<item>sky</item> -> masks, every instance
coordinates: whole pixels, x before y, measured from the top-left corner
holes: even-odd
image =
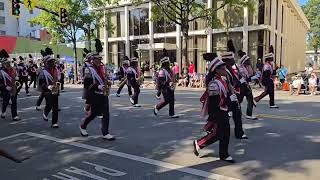
[[[298,1],[300,5],[304,5],[308,0],[298,0]]]

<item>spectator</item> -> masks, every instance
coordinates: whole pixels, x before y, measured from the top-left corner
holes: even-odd
[[[173,68],[173,71],[177,81],[179,80],[179,66],[177,62],[173,63],[175,64]]]
[[[257,70],[258,68],[260,72],[262,72],[263,66],[263,64],[260,58],[258,58],[256,66]]]
[[[274,79],[274,90],[277,91],[275,90],[280,89],[280,81],[278,76],[277,75]]]
[[[290,91],[290,95],[293,95],[295,91],[293,90],[296,89],[297,89],[297,95],[299,95],[301,90],[302,86],[304,83],[302,76],[299,74],[295,77],[293,77],[293,80],[289,87]]]
[[[285,66],[284,68],[284,65],[281,65],[281,68],[280,68],[278,73],[281,85],[282,84],[286,81],[286,79],[288,74],[288,70]]]
[[[72,80],[72,84],[74,84],[74,69],[72,65],[68,73],[69,83],[70,84]]]
[[[257,68],[256,71],[255,75],[251,77],[251,81],[252,79],[255,83],[253,84],[255,85],[259,84],[259,87],[263,87],[261,86],[261,82],[260,81],[262,73],[261,72],[259,68]]]
[[[313,72],[313,67],[311,63],[309,63],[305,68],[305,74],[306,78],[309,78]]]
[[[315,93],[317,89],[317,77],[315,73],[312,73],[311,76],[308,81],[309,85],[309,90],[311,94],[310,94],[311,96],[315,95]]]
[[[194,62],[190,62],[189,69],[188,68],[189,72],[190,77],[195,71],[195,67],[193,63]]]

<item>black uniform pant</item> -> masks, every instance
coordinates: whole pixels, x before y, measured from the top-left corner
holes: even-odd
[[[59,95],[55,95],[51,93],[47,92],[45,94],[44,92],[44,97],[46,101],[45,110],[44,108],[44,113],[47,117],[50,112],[51,110],[52,112],[52,124],[54,124],[58,123],[58,99]]]
[[[123,88],[126,84],[127,83],[122,83],[121,81],[121,84],[118,89],[117,92],[117,94],[120,94]],[[132,90],[131,86],[127,85],[128,91],[129,96],[132,96]]]
[[[91,108],[89,112],[83,120],[81,124],[81,128],[86,129],[89,123],[97,117],[97,116],[102,114],[103,116],[103,118],[101,120],[101,130],[103,135],[105,135],[109,134],[109,121],[110,117],[109,110],[109,101],[108,96],[99,95],[95,95],[94,99],[93,101],[89,103],[90,107]]]
[[[25,84],[25,90],[27,94],[29,93],[28,80],[28,76],[20,76],[19,79],[19,81],[21,85],[18,90],[19,93],[22,88],[23,84]]]
[[[160,102],[156,107],[157,110],[160,110],[168,104],[169,104],[169,115],[171,116],[175,115],[174,106],[174,100],[175,102],[174,94],[174,90],[171,90],[170,87],[165,87],[167,88],[164,88],[161,92],[164,98],[164,101]]]
[[[246,97],[247,103],[247,108],[246,115],[248,116],[252,116],[253,106],[254,106],[253,101],[253,96],[252,91],[250,87],[247,87],[250,85],[244,84],[240,87],[240,95],[238,101],[239,99],[239,103],[242,103],[244,98],[245,97]]]
[[[37,80],[37,75],[36,74],[34,75],[30,75],[30,80],[29,85],[30,87],[33,82],[33,88],[36,88]]]
[[[45,93],[41,92],[37,100],[36,105],[36,106],[40,106],[44,98],[44,94]]]
[[[241,138],[244,134],[243,128],[242,125],[242,115],[241,108],[238,102],[231,102],[231,106],[232,116],[234,123],[235,127],[234,129],[234,133],[236,138]],[[239,100],[239,94],[237,94],[238,98]]]
[[[64,81],[65,77],[64,73],[61,73],[60,84],[61,82],[61,90],[64,90]]]
[[[207,133],[207,135],[197,140],[198,146],[199,144],[200,149],[204,148],[214,143],[218,140],[219,140],[219,157],[222,159],[229,157],[228,148],[230,137],[230,130],[229,117],[227,112],[221,111],[215,116],[215,117],[214,121],[208,121],[204,128]]]
[[[134,90],[134,95],[133,93],[132,99],[134,100],[134,104],[138,104],[138,102],[140,91],[140,87],[137,82],[138,81],[134,81],[132,82],[131,83],[131,84]]]
[[[269,105],[271,106],[275,105],[274,100],[274,83],[272,79],[267,79],[269,80],[265,80],[265,82],[263,84],[265,87],[264,93],[263,91],[259,96],[255,97],[255,101],[258,102],[266,96],[269,95]]]
[[[8,105],[9,105],[9,101],[11,100],[11,113],[13,118],[17,116],[17,95],[15,94],[16,95],[11,95],[9,91],[5,90],[1,93],[3,93],[3,98],[2,109],[2,113],[5,113]]]

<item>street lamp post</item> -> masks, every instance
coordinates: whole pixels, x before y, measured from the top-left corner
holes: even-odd
[[[91,32],[92,34],[95,28],[95,25],[92,23],[89,24],[88,22],[87,26],[88,40],[88,47],[90,52],[92,50],[91,37]]]

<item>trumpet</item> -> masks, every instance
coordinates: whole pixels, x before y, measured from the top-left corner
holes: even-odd
[[[54,82],[53,85],[52,89],[52,93],[53,95],[57,95],[59,92],[61,84],[60,82]]]

